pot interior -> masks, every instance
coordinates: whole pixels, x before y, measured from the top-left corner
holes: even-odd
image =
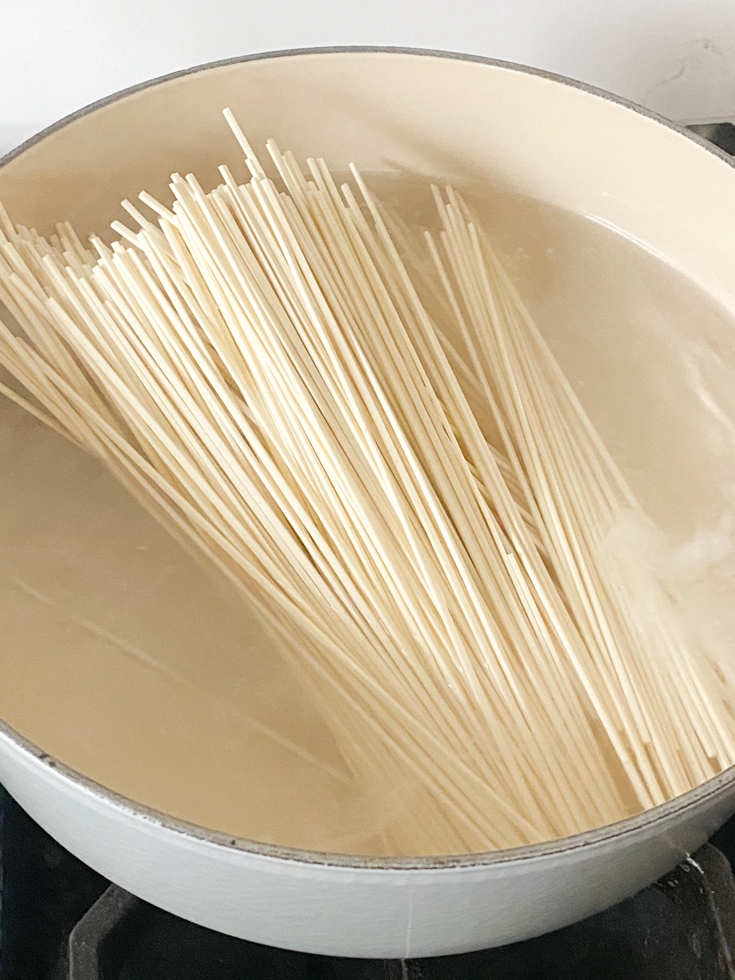
[[[300,157],[322,155],[337,173],[356,162],[381,196],[408,218],[432,222],[424,176],[457,182],[494,237],[528,306],[642,503],[676,546],[717,539],[707,583],[726,631],[735,636],[727,595],[733,586],[729,519],[735,476],[732,430],[735,292],[732,258],[735,253],[735,172],[725,161],[653,119],[557,80],[497,65],[409,53],[338,52],[249,60],[183,75],[127,94],[65,124],[0,167],[0,197],[15,221],[48,233],[56,220],[71,220],[80,234],[105,233],[111,221],[125,216],[118,203],[144,189],[166,200],[169,174],[195,172],[205,188],[217,183],[216,165],[226,163],[245,180],[240,154],[220,113],[230,105],[257,151],[270,136]],[[355,794],[333,739],[250,609],[160,529],[94,461],[0,398],[0,717],[45,751],[116,792],[176,817],[236,836],[314,850],[360,854],[380,853],[376,812]]]

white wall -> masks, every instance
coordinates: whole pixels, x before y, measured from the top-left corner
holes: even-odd
[[[144,79],[211,60],[252,52],[291,47],[339,44],[392,44],[464,51],[527,63],[588,81],[628,97],[676,119],[690,121],[735,117],[735,0],[421,0],[174,0],[0,0],[0,154],[56,119],[97,98]]]

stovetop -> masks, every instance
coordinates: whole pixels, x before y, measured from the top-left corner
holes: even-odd
[[[698,852],[653,885],[611,909],[568,928],[528,941],[493,950],[431,959],[399,961],[345,959],[285,951],[230,938],[180,919],[137,899],[88,868],[41,830],[0,786],[0,980],[324,980],[561,980],[735,980],[735,817]],[[735,127],[731,122],[690,127],[728,152],[735,153]]]

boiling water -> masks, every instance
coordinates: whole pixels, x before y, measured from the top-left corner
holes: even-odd
[[[5,400],[0,404],[0,716],[40,748],[120,794],[206,828],[277,844],[354,853],[380,852],[371,806],[356,795],[332,737],[250,611],[157,526],[97,464]],[[706,562],[723,593],[733,585],[728,562],[730,487],[735,486],[730,373],[735,361],[733,319],[683,276],[637,245],[593,221],[528,200],[468,188],[467,196],[494,237],[526,302],[645,508],[676,544],[700,542],[691,554]],[[431,223],[427,194],[409,181],[382,180],[373,186],[409,220]]]

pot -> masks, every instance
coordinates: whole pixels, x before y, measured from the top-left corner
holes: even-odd
[[[0,779],[22,806],[62,845],[112,881],[165,910],[233,936],[297,950],[343,956],[397,958],[456,953],[523,940],[594,914],[645,887],[702,844],[735,810],[735,773],[729,770],[677,799],[611,826],[550,843],[491,853],[443,857],[379,858],[328,852],[317,829],[293,830],[295,799],[318,778],[271,738],[267,716],[259,714],[241,748],[232,748],[240,722],[227,695],[239,668],[225,657],[214,681],[207,651],[230,644],[206,630],[230,608],[215,587],[203,587],[173,543],[136,512],[129,525],[124,494],[108,487],[92,463],[4,403],[0,405],[0,490],[7,521],[0,529],[3,546],[0,611],[5,625],[0,682]],[[220,110],[229,105],[256,146],[271,136],[301,157],[322,153],[336,172],[355,160],[364,171],[392,168],[490,184],[615,229],[681,271],[729,315],[734,314],[735,176],[730,160],[683,131],[629,104],[562,78],[487,59],[422,51],[353,48],[282,52],[202,66],[129,89],[69,117],[11,153],[0,164],[0,197],[16,221],[47,232],[52,221],[69,218],[80,234],[101,231],[113,218],[125,218],[118,203],[142,189],[164,196],[170,172],[195,172],[204,184],[216,182],[216,165],[232,158],[232,144]],[[124,629],[147,618],[176,623],[185,665],[156,657]],[[295,692],[288,712],[314,728],[325,759],[333,748]],[[338,812],[339,792],[325,768],[316,812]],[[200,785],[199,803],[186,805],[175,794],[187,765]],[[248,779],[228,812],[221,788],[250,766]],[[248,835],[209,827],[234,827],[247,807]],[[153,549],[160,562],[152,572],[146,561]],[[279,819],[292,829],[279,838]],[[214,802],[226,816],[214,821]],[[256,801],[258,784],[270,789]]]

